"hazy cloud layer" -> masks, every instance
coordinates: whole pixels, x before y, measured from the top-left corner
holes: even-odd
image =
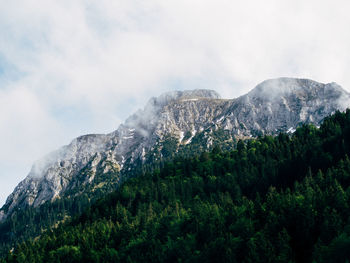
[[[349,91],[350,37],[350,19],[347,13],[350,8],[350,1],[295,0],[291,1],[270,0],[260,1],[152,0],[148,1],[134,0],[112,0],[88,1],[12,0],[3,5],[0,10],[0,181],[0,204],[16,184],[29,172],[31,163],[45,154],[83,133],[108,132],[114,130],[129,114],[145,104],[149,97],[158,95],[162,92],[178,89],[208,88],[217,90],[223,97],[236,97],[246,92],[265,79],[283,76],[311,78],[323,82],[335,81]]]

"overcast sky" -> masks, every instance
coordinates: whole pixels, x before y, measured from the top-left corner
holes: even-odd
[[[27,175],[33,162],[49,152],[64,144],[68,144],[74,137],[88,133],[105,133],[113,131],[129,114],[142,107],[151,96],[156,96],[165,91],[201,88],[215,89],[225,98],[232,98],[243,94],[265,79],[283,76],[309,78],[322,82],[335,82],[350,90],[350,1],[296,0],[246,0],[242,1],[224,0],[101,0],[97,1],[69,0],[12,0],[2,3],[0,10],[0,206],[17,184]]]

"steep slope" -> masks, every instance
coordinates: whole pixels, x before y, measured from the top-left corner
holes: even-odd
[[[187,158],[177,157],[152,173],[130,179],[122,184],[119,189],[99,200],[74,219],[68,221],[30,241],[14,246],[1,262],[168,262],[254,262],[258,263],[267,262],[348,262],[350,255],[350,159],[350,109],[343,113],[338,112],[324,121],[320,128],[302,126],[291,136],[282,133],[275,137],[260,137],[229,151],[221,151],[217,149]]]
[[[317,125],[328,115],[337,110],[343,110],[350,105],[350,95],[335,83],[323,84],[311,80],[301,79],[281,78],[263,82],[247,94],[235,99],[221,99],[216,92],[209,90],[198,90],[166,93],[157,98],[152,98],[143,110],[138,111],[130,117],[115,131],[106,135],[88,135],[77,138],[70,144],[51,154],[34,164],[30,174],[19,184],[8,198],[0,213],[0,220],[5,218],[12,214],[16,209],[28,206],[38,206],[47,201],[56,199],[68,193],[77,194],[74,190],[87,184],[94,184],[97,171],[107,175],[109,170],[120,171],[120,176],[113,182],[116,184],[131,173],[136,164],[145,163],[164,157],[166,153],[165,149],[168,144],[173,145],[167,152],[175,152],[185,145],[189,147],[199,140],[202,146],[209,147],[213,144],[214,131],[226,131],[232,143],[237,138],[244,138],[267,134],[275,134],[281,131],[292,131],[301,123],[313,123]]]
[[[280,78],[280,79],[267,80],[260,84],[254,89],[247,94],[239,98],[232,104],[230,109],[221,121],[221,126],[227,129],[234,129],[238,135],[253,136],[259,134],[275,134],[280,131],[294,130],[299,123],[313,123],[318,125],[323,119],[326,116],[338,109],[343,110],[349,106],[349,94],[338,85],[336,83],[324,84],[305,79]]]

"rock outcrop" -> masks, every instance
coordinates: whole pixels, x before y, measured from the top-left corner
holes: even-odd
[[[201,133],[206,132],[207,146],[210,146],[210,131],[219,130],[229,131],[235,138],[247,138],[267,134],[274,135],[281,131],[292,132],[302,123],[312,123],[318,126],[324,118],[337,110],[343,111],[350,106],[350,94],[335,83],[324,84],[305,79],[280,78],[265,81],[246,94],[235,99],[223,99],[213,90],[199,90],[170,92],[149,100],[145,108],[132,115],[114,132],[104,135],[87,135],[76,138],[68,145],[48,155],[34,164],[28,176],[17,186],[0,211],[0,220],[5,218],[18,208],[23,208],[27,206],[39,206],[45,202],[59,198],[69,189],[73,189],[77,185],[92,184],[98,168],[106,174],[110,171],[121,171],[119,180],[126,176],[136,162],[146,162],[150,155],[156,153],[161,156],[162,144],[167,137],[175,138],[178,145],[190,145],[194,137]],[[82,176],[82,169],[90,171]]]

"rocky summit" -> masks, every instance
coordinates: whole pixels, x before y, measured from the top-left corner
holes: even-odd
[[[301,123],[311,123],[318,125],[324,118],[337,110],[343,111],[350,106],[350,94],[335,83],[324,84],[305,79],[280,78],[265,81],[243,96],[233,99],[223,99],[213,90],[203,90],[179,91],[166,93],[156,98],[151,98],[145,107],[129,117],[117,130],[109,134],[100,134],[86,135],[76,138],[68,145],[48,155],[34,164],[28,176],[17,186],[0,211],[0,220],[6,218],[15,211],[30,206],[37,207],[47,201],[51,201],[68,193],[74,193],[74,189],[94,184],[97,174],[109,175],[110,170],[120,175],[114,179],[116,185],[131,173],[136,164],[144,164],[153,160],[162,158],[170,151],[176,152],[184,147],[197,145],[200,137],[202,147],[209,148],[215,144],[214,137],[217,131],[226,132],[229,136],[229,140],[243,139],[268,134],[272,135],[282,132],[292,133]],[[170,140],[172,147],[166,152]]]

